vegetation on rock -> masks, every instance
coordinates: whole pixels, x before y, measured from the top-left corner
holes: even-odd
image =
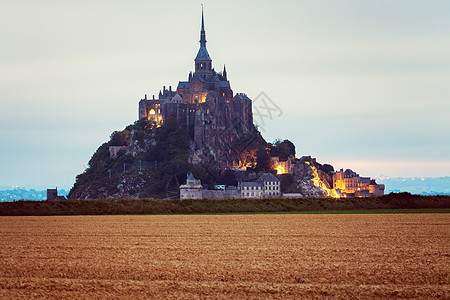
[[[210,150],[217,145],[208,145],[201,154],[202,159],[194,163],[191,159],[195,150],[193,136],[185,129],[179,127],[175,118],[168,118],[160,128],[144,119],[140,120],[120,131],[116,131],[111,134],[110,140],[99,147],[90,159],[88,168],[81,174],[76,177],[76,181],[68,196],[71,199],[89,199],[131,197],[140,198],[176,198],[179,194],[179,186],[185,182],[186,174],[191,171],[196,178],[200,179],[205,186],[212,187],[217,184],[232,185],[237,185],[238,179],[241,180],[233,170],[227,169],[223,170],[219,168],[216,159]],[[271,149],[257,129],[250,131],[237,130],[238,136],[229,147],[234,151],[233,155],[239,159],[239,165],[249,167],[249,172],[268,172],[271,167],[269,154]],[[290,142],[286,140],[271,148],[284,153],[295,154],[289,146]],[[110,155],[110,150],[112,146],[120,147],[115,158]],[[291,149],[286,152],[285,148]]]

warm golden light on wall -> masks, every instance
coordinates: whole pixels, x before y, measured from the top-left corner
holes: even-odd
[[[340,180],[336,180],[335,183],[335,184],[334,188],[337,189],[345,190],[345,185],[344,181]]]
[[[204,103],[205,102],[207,93],[202,93],[200,97],[200,103]]]
[[[308,162],[304,162],[308,165],[309,165],[313,172],[313,176],[312,180],[315,186],[320,188],[325,192],[327,196],[330,196],[334,198],[340,198],[339,194],[337,193],[335,189],[329,189],[321,179],[316,168]]]
[[[287,173],[285,169],[282,165],[278,165],[278,167],[276,167],[277,173],[278,175]]]

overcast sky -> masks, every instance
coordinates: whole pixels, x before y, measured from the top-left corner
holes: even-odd
[[[450,176],[450,1],[419,0],[343,0],[263,1],[204,1],[207,47],[217,71],[226,64],[229,79],[234,92],[246,92],[251,99],[263,91],[283,112],[265,120],[263,135],[269,142],[279,138],[292,140],[297,148],[297,156],[311,155],[323,163],[331,163],[336,169],[350,168],[365,176]],[[175,87],[180,80],[186,80],[198,49],[201,11],[200,1],[48,1],[2,0],[0,11],[0,186],[14,185],[71,188],[77,174],[82,172],[91,156],[113,131],[122,129],[137,119],[138,101],[145,95],[157,95],[163,85]]]

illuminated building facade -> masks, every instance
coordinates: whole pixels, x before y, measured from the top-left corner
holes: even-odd
[[[277,175],[286,174],[288,173],[291,174],[293,173],[294,162],[292,162],[291,158],[289,158],[285,161],[280,161],[279,157],[271,157],[271,163],[272,169],[276,169],[277,171]]]
[[[138,112],[139,119],[146,118],[157,126],[162,125],[167,118],[174,117],[182,127],[193,133],[195,142],[199,148],[208,143],[214,143],[220,140],[224,143],[232,143],[232,136],[219,132],[228,129],[237,121],[244,131],[253,130],[253,121],[251,100],[243,93],[234,94],[227,76],[225,65],[222,72],[216,72],[213,67],[212,60],[206,47],[206,35],[203,11],[202,15],[200,35],[200,47],[194,61],[195,71],[188,74],[188,80],[179,82],[175,92],[170,86],[168,90],[164,87],[156,100],[154,96],[150,99],[145,98],[140,100]]]
[[[342,169],[333,175],[333,187],[340,196],[347,197],[356,197],[379,196],[384,195],[384,191],[385,187],[383,184],[377,184],[375,180],[368,177],[361,177],[355,172],[350,169],[344,170]]]

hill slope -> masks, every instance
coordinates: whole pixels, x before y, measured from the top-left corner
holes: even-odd
[[[267,155],[259,155],[265,152],[266,142],[257,130],[240,130],[239,123],[234,127],[222,131],[220,135],[228,137],[223,140],[234,140],[232,145],[222,143],[220,139],[199,149],[194,143],[193,136],[188,130],[179,127],[175,119],[170,118],[160,127],[156,127],[148,121],[142,119],[127,127],[122,131],[113,133],[110,140],[99,147],[90,160],[89,165],[85,172],[77,176],[76,181],[68,196],[71,199],[88,199],[128,197],[145,198],[160,198],[177,197],[179,193],[179,185],[184,182],[187,173],[191,172],[206,185],[223,184],[229,185],[236,184],[235,172],[222,170],[218,165],[256,165],[257,159],[263,156],[268,159]]]

